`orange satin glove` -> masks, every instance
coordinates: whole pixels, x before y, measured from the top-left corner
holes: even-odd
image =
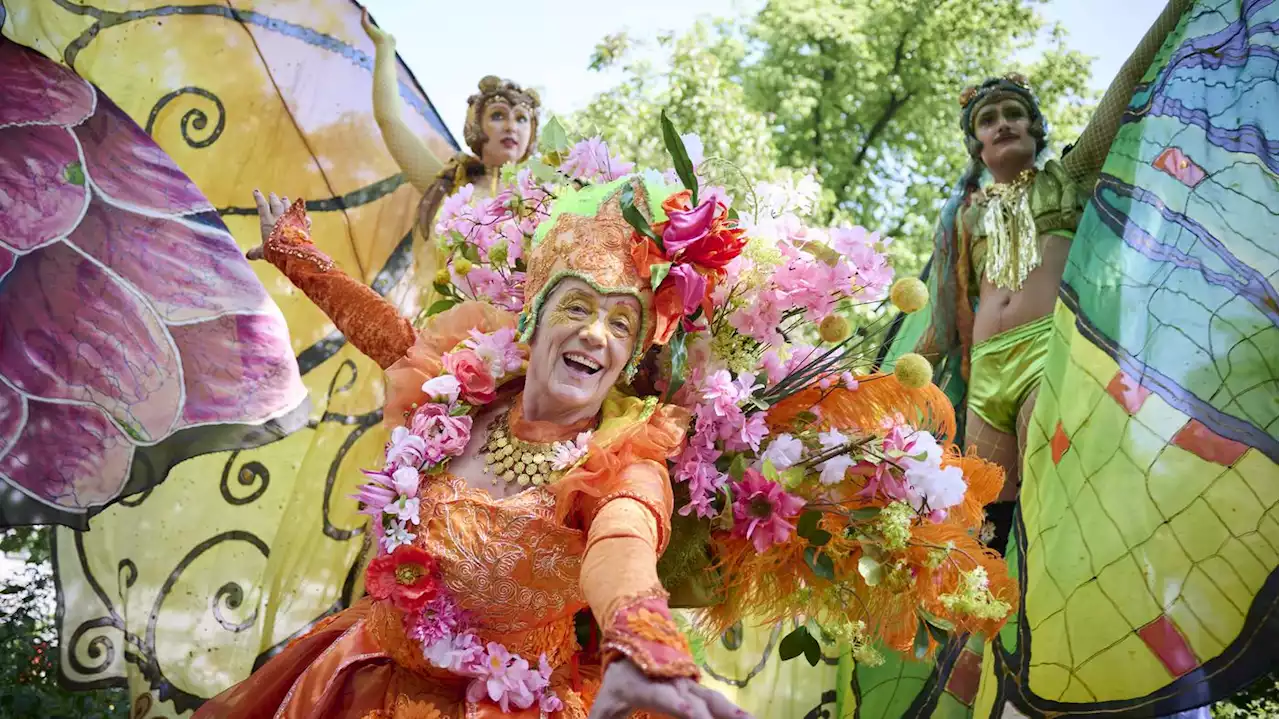
[[[580,583],[586,599],[602,629],[606,663],[623,655],[651,677],[671,678],[682,677],[697,678],[699,673],[684,635],[674,623],[655,567],[668,539],[673,500],[665,466],[652,461],[641,461],[627,467],[606,493],[588,502],[583,511],[588,520],[587,547],[581,568]]]

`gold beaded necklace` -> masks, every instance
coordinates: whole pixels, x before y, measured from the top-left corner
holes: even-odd
[[[540,486],[550,483],[564,473],[551,470],[555,442],[539,443],[527,442],[514,436],[509,429],[510,409],[491,423],[487,431],[486,439],[481,449],[487,471],[505,481],[523,486]]]

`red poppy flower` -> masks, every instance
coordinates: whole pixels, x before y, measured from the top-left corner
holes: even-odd
[[[396,548],[391,554],[380,556],[371,561],[366,573],[366,589],[371,596],[380,600],[391,600],[396,607],[408,613],[420,611],[439,591],[436,560],[427,552],[413,545],[403,545]]]

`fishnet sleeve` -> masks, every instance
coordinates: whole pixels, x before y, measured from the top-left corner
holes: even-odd
[[[1190,6],[1193,0],[1169,0],[1168,4],[1144,36],[1111,83],[1075,146],[1063,158],[1062,163],[1069,177],[1082,187],[1092,188],[1098,176],[1118,130],[1125,110],[1137,84],[1151,64],[1155,55],[1169,34],[1176,26],[1181,16]]]
[[[434,184],[447,159],[437,157],[423,140],[415,134],[403,119],[397,73],[396,53],[393,45],[378,44],[376,48],[373,93],[374,115],[388,150],[410,183],[419,191],[425,193]]]

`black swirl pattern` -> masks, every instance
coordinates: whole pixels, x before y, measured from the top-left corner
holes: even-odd
[[[200,149],[212,145],[223,132],[226,122],[226,109],[222,102],[214,93],[196,86],[187,86],[166,94],[151,108],[144,130],[147,134],[153,136],[153,129],[159,113],[172,101],[184,95],[193,95],[206,99],[213,103],[216,118],[214,126],[202,140],[191,136],[191,129],[201,132],[206,130],[209,120],[208,114],[202,109],[194,106],[181,116],[180,129],[182,138],[190,147]]]
[[[249,504],[260,498],[267,490],[270,483],[270,473],[266,466],[257,461],[248,461],[235,472],[238,484],[242,487],[254,487],[250,493],[241,497],[235,495],[232,491],[230,480],[233,468],[240,452],[235,450],[228,458],[222,472],[219,487],[223,499],[229,504],[236,506]]]
[[[63,542],[64,573],[58,569],[54,546],[58,624],[64,660],[59,674],[66,686],[85,689],[129,685],[120,664],[127,663],[133,677],[134,715],[143,716],[169,701],[172,713],[190,712],[208,697],[168,676],[156,643],[170,641],[163,629],[177,613],[196,611],[213,631],[243,636],[263,627],[263,612],[255,601],[261,588],[252,581],[214,574],[215,580],[203,575],[211,553],[229,545],[245,546],[265,560],[270,559],[269,537],[236,527],[234,513],[229,525],[195,545],[165,574],[166,567],[143,561],[143,556],[113,557],[116,577],[104,576],[99,564],[101,552],[94,550],[92,564],[85,553],[86,534],[60,528],[54,535]],[[328,34],[261,13],[217,4],[110,9],[75,0],[50,0],[52,5],[90,20],[78,37],[59,48],[64,61],[74,69],[84,50],[109,29],[140,21],[156,22],[169,17],[207,16],[211,22],[230,22],[301,41],[371,72],[374,58]],[[350,542],[355,559],[343,575],[337,600],[314,619],[260,654],[258,666],[322,618],[351,604],[371,545],[361,529],[336,526],[330,512],[347,499],[333,496],[339,489],[339,470],[362,435],[381,421],[381,411],[351,414],[329,410],[307,427],[341,425],[344,438],[326,473],[322,511],[324,541]],[[154,93],[160,97],[138,121],[149,135],[165,132],[175,111],[182,142],[193,149],[211,148],[233,126],[222,98],[184,76],[179,87],[163,86]],[[232,450],[218,459],[222,465],[218,490],[226,508],[260,508],[273,483],[272,471],[284,477],[288,467],[248,459],[247,450],[265,443],[259,438],[214,450]],[[352,191],[309,201],[308,209],[314,212],[342,212],[389,197],[406,182],[398,173]],[[401,281],[411,264],[412,233],[407,231],[371,284],[384,295]],[[345,346],[346,339],[335,332],[301,351],[297,358],[303,375],[316,370]],[[324,402],[369,383],[355,362],[346,361],[335,367]],[[410,75],[401,85],[402,95],[454,148],[458,147]],[[177,599],[197,573],[206,604],[192,608]],[[221,227],[220,216],[253,214],[252,207],[226,207],[191,220]],[[149,475],[162,474],[183,457],[160,457],[154,463],[145,452],[137,453]],[[154,496],[150,487],[119,503],[135,512]],[[73,598],[79,603],[72,619],[65,604]],[[288,440],[280,431],[267,441]]]
[[[243,587],[237,583],[229,582],[218,589],[211,601],[211,610],[216,620],[222,628],[234,633],[240,633],[250,628],[256,624],[258,613],[256,608],[245,620],[238,622],[224,616],[222,608],[224,602],[228,609],[234,610],[239,609],[244,600],[245,594]]]

